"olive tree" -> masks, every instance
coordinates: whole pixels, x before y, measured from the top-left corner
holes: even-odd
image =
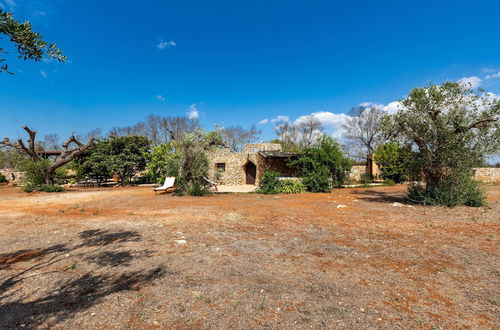
[[[393,115],[386,118],[383,127],[389,138],[396,138],[411,150],[408,157],[408,166],[414,179],[419,178],[424,184],[410,186],[410,196],[421,202],[451,205],[461,204],[474,205],[482,205],[482,198],[478,187],[472,180],[472,169],[483,161],[486,156],[499,150],[500,143],[499,123],[500,111],[500,100],[492,94],[474,90],[468,86],[453,82],[447,82],[442,85],[432,85],[411,90],[408,96],[401,101],[404,108]]]
[[[44,41],[39,33],[33,31],[29,21],[21,23],[16,20],[11,13],[0,10],[0,35],[4,35],[17,46],[18,57],[24,60],[33,60],[36,62],[40,62],[45,57],[53,58],[60,62],[65,62],[66,58],[60,49],[55,44]],[[0,58],[0,73],[5,72],[12,74],[9,70],[4,58]],[[0,47],[0,54],[5,53],[4,49]]]

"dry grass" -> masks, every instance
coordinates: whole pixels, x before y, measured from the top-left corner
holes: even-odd
[[[314,194],[267,196],[252,194],[230,194],[195,198],[189,197],[155,196],[148,188],[132,188],[77,190],[56,194],[24,194],[13,188],[2,186],[0,193],[0,327],[107,328],[326,328],[458,328],[491,329],[500,327],[499,284],[500,280],[499,237],[500,186],[489,186],[489,208],[449,208],[413,206],[391,206],[395,202],[402,203],[403,186],[336,190],[331,194]]]

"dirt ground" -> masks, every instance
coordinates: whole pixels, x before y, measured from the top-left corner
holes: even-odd
[[[224,194],[201,197],[154,196],[150,188],[77,189],[55,194],[40,193],[26,194],[13,187],[0,186],[0,328],[108,329],[113,328],[249,328],[422,329],[500,329],[500,261],[499,257],[500,219],[500,185],[488,187],[489,206],[485,208],[450,208],[415,206],[403,203],[404,186],[338,189],[329,194],[274,195],[242,194]]]

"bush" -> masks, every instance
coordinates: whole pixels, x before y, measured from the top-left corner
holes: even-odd
[[[306,189],[305,185],[300,181],[296,180],[292,180],[288,179],[289,180],[283,180],[279,181],[279,184],[277,190],[278,193],[287,194],[292,194],[303,193],[307,190]]]
[[[302,179],[303,184],[309,192],[330,192],[331,188],[331,184],[329,174],[327,168],[320,167],[313,171],[305,174]]]
[[[8,181],[7,180],[6,177],[2,174],[0,172],[0,183],[4,183]]]
[[[467,176],[463,176],[455,179],[451,179],[439,185],[410,184],[408,191],[408,197],[411,201],[426,205],[444,205],[450,207],[458,205],[464,205],[474,207],[485,206],[486,200],[484,190],[480,187],[479,183]]]
[[[385,179],[383,182],[384,185],[388,186],[392,186],[396,184],[396,182],[394,180],[390,179]]]
[[[274,194],[278,193],[278,188],[280,183],[279,179],[279,175],[277,172],[271,171],[265,171],[261,178],[259,187],[257,190],[258,193],[265,194]]]
[[[393,182],[400,183],[405,180],[405,163],[404,159],[405,155],[405,151],[403,149],[398,143],[393,142],[389,142],[378,146],[375,152],[375,161],[380,167],[382,174],[382,178],[392,180]]]
[[[40,189],[45,192],[50,192],[48,193],[55,192],[63,192],[64,190],[65,189],[61,186],[56,184],[47,185],[49,184],[43,184]]]

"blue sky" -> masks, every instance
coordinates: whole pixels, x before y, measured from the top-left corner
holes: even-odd
[[[195,109],[203,126],[209,130],[216,123],[247,126],[261,122],[264,140],[274,138],[272,119],[284,115],[292,120],[313,113],[321,113],[329,130],[333,133],[344,112],[365,101],[385,105],[402,97],[413,87],[470,77],[473,82],[496,94],[500,94],[500,18],[500,1],[308,1],[126,1],[0,0],[0,7],[13,12],[18,19],[31,21],[35,30],[41,32],[45,39],[56,42],[70,59],[65,65],[50,61],[41,63],[23,62],[10,55],[8,64],[16,76],[0,75],[0,136],[23,137],[19,124],[29,124],[42,134],[57,133],[63,138],[72,132],[83,133],[99,126],[105,132],[113,126],[130,125],[152,113],[165,116],[183,115]],[[1,38],[0,46],[12,51],[7,40]]]

